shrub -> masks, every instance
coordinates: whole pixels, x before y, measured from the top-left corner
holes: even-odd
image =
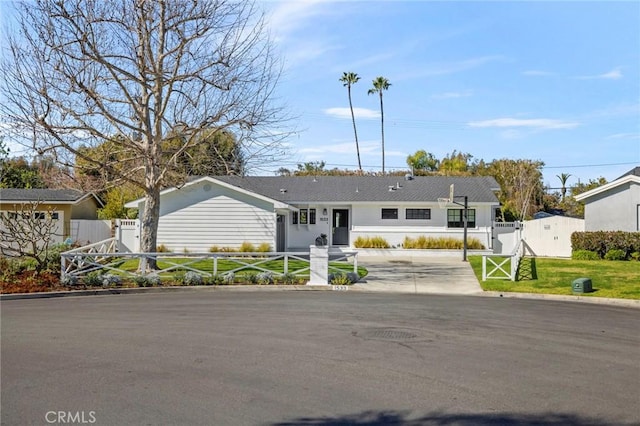
[[[185,271],[177,271],[177,272],[173,274],[173,278],[176,282],[180,284],[184,284]]]
[[[249,283],[251,284],[255,284],[258,283],[258,274],[254,272],[249,272],[245,274],[244,275],[244,280]]]
[[[136,284],[139,287],[146,287],[147,285],[147,281],[146,276],[136,275],[131,278],[132,282]]]
[[[406,249],[463,249],[464,245],[464,241],[461,239],[449,237],[441,237],[437,238],[421,235],[416,238],[406,237],[403,242],[403,247]],[[467,249],[485,249],[484,245],[478,239],[470,237],[472,238],[467,238]]]
[[[258,284],[264,285],[273,284],[274,281],[273,277],[273,273],[269,272],[262,272],[258,274],[257,275],[257,280]]]
[[[379,236],[369,237],[358,236],[354,242],[354,247],[359,248],[391,248],[390,244],[382,237]]]
[[[239,249],[240,252],[254,252],[256,251],[254,245],[246,241],[242,243]]]
[[[93,287],[102,285],[102,277],[99,271],[94,271],[89,273],[83,277],[83,283],[89,287]]]
[[[359,281],[360,277],[358,273],[353,272],[349,272],[346,274],[351,283],[355,283],[355,282]]]
[[[622,250],[615,249],[611,249],[605,254],[604,259],[609,260],[626,260],[626,252]]]
[[[215,253],[220,252],[220,248],[218,246],[214,245],[210,247],[209,250],[210,253]]]
[[[171,252],[171,250],[167,248],[164,244],[161,244],[156,247],[156,252],[159,253],[166,253]]]
[[[635,260],[636,261],[640,261],[640,251],[635,251],[630,254],[631,259]]]
[[[64,243],[55,244],[50,247],[45,260],[45,269],[52,271],[59,271],[61,264],[61,253],[71,249],[73,247],[69,244]]]
[[[161,279],[159,275],[155,273],[145,275],[138,275],[133,277],[132,280],[135,283],[140,287],[149,287],[158,286],[162,284]]]
[[[234,284],[235,278],[235,273],[231,272],[229,272],[222,275],[222,279],[223,283],[229,285]]]
[[[102,286],[105,288],[119,286],[123,283],[120,276],[109,274],[105,274],[101,276],[102,282]]]
[[[264,253],[272,251],[271,250],[271,245],[265,242],[263,242],[258,246],[257,251],[260,252]]]
[[[609,251],[613,249],[623,250],[626,254],[636,251],[640,251],[640,232],[606,231],[593,231],[591,232],[574,232],[571,236],[572,249],[575,251],[580,250],[587,250],[597,252],[601,258]]]
[[[0,276],[10,277],[18,274],[25,270],[24,267],[24,262],[18,258],[0,257]]]
[[[349,278],[346,274],[339,272],[340,273],[333,274],[329,282],[333,285],[347,285],[352,284],[351,280]]]
[[[183,282],[185,285],[192,286],[202,285],[203,283],[203,279],[201,275],[193,271],[189,271],[184,275],[184,279]]]
[[[64,286],[70,287],[78,285],[79,281],[77,276],[71,275],[65,275],[61,280],[61,284]]]
[[[284,274],[280,277],[280,279],[283,284],[287,284],[288,285],[297,283],[297,278],[294,274],[288,273]]]
[[[212,285],[220,285],[224,284],[224,277],[221,275],[217,274],[213,276],[207,281]]]
[[[162,283],[160,276],[156,273],[152,273],[147,275],[146,274],[147,284],[149,287],[156,286],[160,286]]]
[[[600,257],[598,253],[594,251],[586,250],[576,250],[572,252],[572,259],[575,260],[600,260]]]

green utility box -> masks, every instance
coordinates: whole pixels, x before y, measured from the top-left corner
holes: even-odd
[[[578,278],[572,282],[572,291],[575,293],[587,293],[592,292],[592,282],[590,278]]]

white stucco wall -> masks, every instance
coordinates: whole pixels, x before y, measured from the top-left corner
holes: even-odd
[[[572,232],[583,232],[585,229],[585,221],[581,219],[559,216],[554,216],[540,219],[523,222],[522,238],[529,248],[527,252],[539,257],[571,257],[572,252],[571,239]]]
[[[406,236],[414,238],[423,235],[433,237],[446,237],[463,238],[463,229],[459,228],[451,229],[446,228],[447,222],[447,214],[446,209],[440,209],[437,204],[410,203],[406,204],[360,203],[351,205],[295,205],[299,208],[315,208],[317,213],[316,225],[293,225],[290,213],[287,218],[287,248],[292,249],[303,249],[314,243],[316,237],[323,233],[328,235],[329,244],[333,244],[332,239],[332,221],[334,209],[347,209],[349,213],[349,245],[353,247],[353,243],[358,236],[367,237],[384,237],[392,246],[399,246]],[[468,236],[478,239],[487,248],[491,248],[491,234],[492,212],[494,205],[472,205],[468,207],[476,210],[476,228],[468,228]],[[431,209],[431,220],[406,220],[406,208],[426,208]],[[381,218],[381,208],[398,208],[398,220]],[[322,212],[326,207],[327,215],[323,217]]]
[[[332,206],[321,204],[314,204],[304,205],[298,204],[294,207],[308,209],[316,209],[316,224],[293,224],[291,211],[287,216],[286,239],[286,245],[288,249],[295,250],[308,250],[310,245],[314,244],[316,238],[322,234],[326,234],[330,245],[331,243],[332,217]],[[340,207],[334,205],[333,208],[340,208],[349,209],[348,205]],[[327,215],[323,214],[323,209],[327,209]]]
[[[632,182],[620,185],[605,192],[593,196],[588,199],[585,205],[585,231],[620,231],[635,232],[640,230],[639,223],[640,185],[636,183]]]

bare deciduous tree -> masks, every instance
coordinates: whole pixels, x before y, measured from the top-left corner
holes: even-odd
[[[25,257],[34,259],[36,263],[36,273],[40,272],[46,268],[50,250],[54,242],[54,237],[63,235],[61,233],[55,234],[61,226],[54,211],[43,207],[39,200],[14,206],[13,211],[0,212],[0,253],[5,256],[18,257]]]
[[[155,252],[161,187],[174,184],[176,161],[206,134],[228,131],[234,134],[242,149],[246,167],[268,164],[283,153],[281,141],[286,134],[281,128],[286,122],[283,109],[274,103],[274,91],[281,71],[265,31],[263,17],[252,2],[225,0],[36,0],[18,4],[19,29],[9,41],[10,53],[2,68],[5,99],[1,107],[4,121],[9,119],[14,138],[33,145],[37,152],[52,155],[62,164],[74,165],[78,156],[87,164],[107,170],[118,181],[128,181],[144,190],[145,202],[141,217],[141,250]],[[82,146],[91,147],[107,141],[117,141],[117,155],[97,160],[83,154]],[[162,141],[180,134],[181,146],[165,155]]]

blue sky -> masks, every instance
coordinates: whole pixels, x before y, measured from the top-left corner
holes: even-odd
[[[293,169],[301,162],[325,160],[327,167],[357,169],[357,158],[346,89],[339,80],[343,72],[355,72],[362,78],[352,89],[363,168],[374,171],[381,170],[379,97],[366,95],[374,77],[385,76],[392,85],[384,94],[386,170],[406,170],[406,156],[422,148],[440,158],[455,150],[488,161],[500,158],[541,160],[547,165],[543,168],[545,185],[559,187],[558,173],[571,173],[570,184],[600,177],[613,180],[640,163],[640,1],[531,1],[291,1],[257,0],[266,12],[270,32],[285,66],[277,94],[296,118],[296,133],[286,141],[290,151],[289,159],[271,168],[252,170],[252,174],[269,174],[281,166]],[[0,0],[1,9],[8,13],[7,3]],[[0,14],[0,21],[6,23],[11,19]]]
[[[375,77],[384,75],[392,85],[384,94],[386,170],[406,169],[406,156],[422,148],[440,158],[454,150],[472,154],[476,159],[519,158],[545,161],[544,181],[552,187],[560,186],[556,174],[571,173],[570,184],[602,176],[611,181],[640,163],[640,2],[534,2],[326,1],[261,2],[267,12],[270,29],[285,64],[279,95],[297,116],[297,133],[287,141],[293,156],[284,166],[295,169],[298,162],[324,160],[329,168],[358,168],[346,88],[338,81],[343,72],[355,72],[362,78],[352,89],[363,168],[378,171],[381,167],[379,97],[366,95]]]

